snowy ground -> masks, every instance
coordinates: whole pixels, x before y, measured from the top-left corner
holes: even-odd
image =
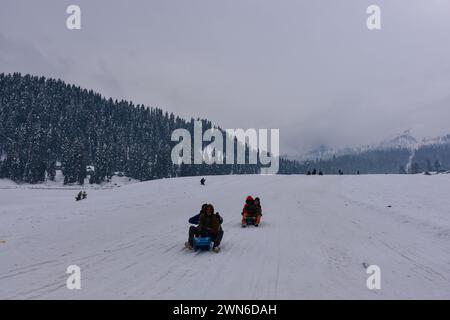
[[[44,182],[36,184],[19,184],[9,179],[0,179],[0,189],[14,189],[18,188],[35,189],[63,189],[70,190],[68,189],[77,190],[102,189],[109,189],[118,187],[139,182],[140,181],[124,176],[113,175],[109,181],[101,184],[89,184],[89,177],[86,178],[84,186],[73,184],[64,185],[64,177],[61,170],[57,170],[56,175],[54,181],[48,180]]]
[[[88,199],[78,202],[73,201],[76,191],[63,189],[0,188],[0,298],[37,299],[61,298],[66,299],[129,298],[148,299],[333,299],[450,298],[450,175],[431,176],[415,175],[331,176],[233,176],[207,177],[207,186],[201,187],[197,178],[165,179],[108,189],[88,190]],[[183,249],[188,227],[187,219],[198,211],[203,202],[212,202],[223,217],[225,234],[221,253],[202,252],[194,253]],[[263,223],[260,228],[242,229],[239,224],[241,207],[247,194],[260,196],[263,204]],[[74,264],[80,266],[82,274],[82,290],[66,290],[66,267]],[[367,274],[363,264],[375,264],[381,267],[381,290],[369,290],[366,286]]]

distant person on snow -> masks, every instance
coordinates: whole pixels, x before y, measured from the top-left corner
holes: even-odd
[[[222,219],[218,213],[215,213],[214,208],[212,204],[207,204],[203,213],[201,210],[200,214],[189,219],[189,222],[194,221],[195,223],[195,218],[199,216],[198,222],[198,226],[191,226],[189,229],[189,233],[188,240],[185,244],[186,248],[193,249],[193,239],[195,236],[210,237],[213,242],[213,251],[219,252],[219,246],[223,236],[223,231],[221,227],[221,221]],[[203,211],[203,205],[202,208]]]
[[[205,178],[202,178],[200,181],[201,185],[205,185],[205,180],[206,182]]]
[[[246,199],[246,202],[243,208],[242,213],[242,227],[246,228],[247,222],[247,218],[250,217],[255,217],[256,219],[255,224],[256,228],[259,224],[262,214],[262,210],[258,210],[261,208],[260,203],[258,198],[254,199],[253,198],[253,197],[249,195]],[[256,199],[257,199],[256,204],[255,201]]]
[[[86,199],[87,198],[87,194],[86,191],[83,191],[82,195],[82,199]]]
[[[76,197],[76,199],[75,197],[76,201],[78,201],[82,200],[83,194],[81,190]]]

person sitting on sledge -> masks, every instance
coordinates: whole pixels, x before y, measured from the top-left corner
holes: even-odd
[[[200,218],[201,214],[205,213],[206,211],[206,207],[209,205],[207,204],[203,204],[199,213],[196,215],[190,218],[189,218],[188,222],[191,224],[193,224],[198,225],[199,223]],[[221,225],[223,223],[223,219],[220,215],[219,212],[216,212],[216,215],[218,218]]]
[[[187,248],[192,249],[193,247],[193,239],[195,236],[210,237],[213,242],[213,250],[217,252],[219,251],[219,246],[223,236],[223,230],[221,229],[220,220],[219,216],[214,212],[214,208],[212,204],[208,204],[205,209],[205,212],[200,214],[198,226],[191,226],[189,229],[189,236],[188,240],[185,244]]]
[[[205,213],[206,208],[208,204],[206,204],[206,203],[202,205],[200,212],[196,215],[190,218],[189,218],[188,222],[191,224],[193,224],[198,225],[201,214]]]
[[[259,196],[254,199],[254,204],[256,212],[256,218],[255,225],[256,227],[260,224],[262,215],[262,209]]]
[[[242,221],[242,227],[244,227],[244,229],[247,225],[247,218],[256,218],[257,209],[255,205],[253,197],[249,195],[246,199],[246,202],[243,208],[242,215],[243,216]]]

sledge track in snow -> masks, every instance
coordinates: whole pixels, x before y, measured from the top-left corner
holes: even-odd
[[[450,230],[449,201],[443,197],[450,177],[396,176],[225,176],[207,177],[206,186],[200,186],[197,178],[166,179],[136,184],[108,190],[90,190],[88,199],[77,203],[73,199],[73,191],[25,189],[1,190],[0,195],[0,238],[8,242],[0,244],[0,299],[88,299],[92,298],[179,299],[300,299],[321,298],[340,299],[355,298],[368,299],[391,298],[450,298],[450,238],[441,235]],[[190,252],[182,248],[188,233],[188,218],[196,213],[204,202],[213,203],[224,219],[223,228],[225,232],[221,252]],[[263,208],[263,221],[260,227],[240,228],[242,203],[248,194],[261,197]],[[382,289],[374,292],[366,288],[367,275],[363,264],[378,264],[382,272]],[[65,289],[66,267],[73,264],[80,265],[82,272],[82,290]],[[415,191],[401,191],[403,186],[415,185]],[[394,206],[386,209],[388,202]]]

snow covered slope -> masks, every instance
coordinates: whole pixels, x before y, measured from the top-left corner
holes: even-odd
[[[197,178],[166,179],[130,185],[112,189],[89,190],[87,200],[74,202],[75,190],[14,188],[0,190],[0,298],[39,299],[61,298],[66,299],[116,298],[161,299],[299,299],[320,298],[331,299],[450,298],[450,199],[448,195],[450,175],[376,175],[372,176],[225,176],[207,177],[207,186],[201,187]],[[183,250],[188,228],[187,219],[197,212],[203,202],[212,202],[223,217],[225,234],[221,253],[202,252],[196,253]],[[242,229],[239,222],[242,204],[247,194],[261,196],[263,208],[263,222],[259,229],[253,228]],[[66,290],[66,267],[74,264],[80,266],[82,274],[82,290]],[[381,290],[369,290],[366,286],[367,275],[364,265],[377,264],[381,269]]]
[[[56,170],[56,175],[54,181],[48,180],[41,183],[32,184],[26,183],[19,184],[9,179],[0,179],[0,189],[24,188],[33,189],[63,189],[70,190],[68,189],[76,190],[103,189],[114,188],[122,186],[139,182],[139,180],[133,179],[125,176],[113,175],[109,180],[104,182],[100,184],[89,184],[89,175],[85,180],[84,187],[77,184],[64,184],[64,177],[61,170]]]

